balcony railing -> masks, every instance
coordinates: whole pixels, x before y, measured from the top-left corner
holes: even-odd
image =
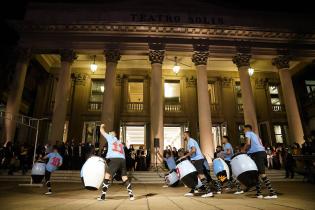
[[[274,112],[284,112],[285,111],[285,107],[282,105],[271,105],[273,113]]]
[[[181,104],[179,103],[166,103],[165,106],[165,112],[181,112],[182,110]]]
[[[88,106],[88,110],[91,111],[101,111],[102,109],[102,102],[89,102]]]
[[[243,104],[237,104],[237,110],[239,113],[243,113],[244,109],[243,111]]]
[[[127,102],[126,107],[127,112],[143,112],[144,108],[144,106],[143,102]]]

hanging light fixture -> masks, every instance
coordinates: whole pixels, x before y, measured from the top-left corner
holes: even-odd
[[[249,76],[252,76],[254,73],[254,68],[250,67],[249,66],[248,71]]]
[[[181,67],[177,64],[177,58],[175,55],[175,63],[173,67],[173,72],[176,74],[179,72]]]
[[[94,63],[90,64],[90,70],[93,72],[91,73],[95,73],[98,67],[97,64],[95,64],[96,55],[94,55],[93,58],[93,62]]]

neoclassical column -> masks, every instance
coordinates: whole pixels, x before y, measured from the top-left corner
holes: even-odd
[[[154,138],[158,138],[160,143],[160,152],[162,152],[164,147],[164,125],[163,116],[164,112],[163,105],[163,95],[162,72],[162,65],[164,58],[165,51],[163,44],[150,44],[149,55],[149,59],[151,63],[151,73],[150,96],[150,110],[151,132],[151,157],[155,157],[154,142]],[[151,159],[154,161],[154,158]]]
[[[5,131],[5,138],[6,142],[13,141],[15,133],[16,127],[16,122],[13,120],[15,115],[19,114],[20,105],[21,103],[23,90],[27,71],[28,66],[31,55],[31,53],[29,49],[27,49],[19,48],[17,52],[18,54],[18,58],[16,66],[14,75],[9,91],[6,107]]]
[[[297,142],[297,143],[301,144],[304,142],[303,138],[304,134],[302,125],[295,94],[291,76],[289,69],[289,65],[290,57],[287,55],[280,55],[272,60],[272,64],[277,67],[279,71],[279,75],[282,89],[282,93],[285,106],[288,123],[290,140],[291,140],[291,143]]]
[[[107,132],[112,131],[114,128],[115,105],[115,96],[116,74],[116,70],[118,62],[119,61],[121,57],[119,49],[110,49],[105,51],[106,68],[104,84],[104,90],[102,107],[101,122],[107,124],[105,128]]]
[[[207,65],[207,62],[209,54],[208,46],[205,46],[201,49],[196,49],[197,47],[195,46],[195,50],[192,57],[192,62],[196,65],[197,84],[197,88],[198,110],[199,123],[200,143],[201,149],[203,153],[206,157],[208,161],[212,162],[212,158],[214,157],[214,153],[212,128],[211,111],[210,107],[210,103],[208,89]]]
[[[57,86],[56,85],[54,105],[52,120],[52,125],[49,138],[47,143],[54,144],[58,141],[62,143],[64,131],[64,125],[66,121],[67,109],[68,104],[69,100],[71,85],[71,67],[73,62],[77,56],[73,50],[64,49],[60,51],[61,65],[59,72]]]
[[[255,103],[249,74],[248,73],[248,69],[250,66],[250,61],[251,55],[248,53],[238,53],[234,56],[233,61],[233,63],[237,66],[239,73],[240,79],[240,83],[242,94],[244,117],[245,124],[250,124],[255,132],[258,133],[258,128],[257,117],[255,107]]]

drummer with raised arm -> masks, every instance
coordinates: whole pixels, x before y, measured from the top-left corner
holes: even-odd
[[[130,201],[135,199],[133,193],[131,183],[128,179],[126,165],[125,155],[124,151],[123,144],[117,139],[115,130],[108,133],[105,130],[105,124],[101,124],[100,128],[100,132],[105,138],[108,144],[108,150],[106,155],[106,159],[110,162],[108,162],[108,170],[106,170],[105,177],[103,184],[101,195],[96,199],[100,201],[106,200],[105,199],[105,197],[108,189],[110,185],[110,181],[113,177],[118,171],[121,172],[121,176],[123,183],[126,186],[129,196]]]
[[[264,146],[262,144],[261,140],[252,130],[252,126],[248,124],[244,126],[244,131],[246,139],[246,143],[245,147],[247,151],[247,153],[254,161],[255,162],[258,169],[258,172],[261,178],[268,189],[269,191],[269,195],[264,197],[263,196],[261,190],[261,186],[259,178],[258,181],[256,185],[256,194],[257,198],[273,199],[277,198],[277,196],[276,192],[272,187],[270,180],[268,178],[265,173],[265,164],[267,156],[266,153]]]
[[[200,197],[206,198],[207,197],[213,197],[213,193],[211,191],[210,187],[204,174],[204,166],[203,168],[204,161],[204,157],[196,140],[190,137],[191,135],[189,131],[185,131],[183,137],[185,142],[186,140],[187,144],[187,147],[188,153],[179,159],[180,160],[185,158],[190,157],[192,163],[195,167],[197,171],[198,175],[199,178],[206,189],[206,193]],[[194,190],[196,189],[190,189],[192,190],[184,195],[186,196],[194,196]]]

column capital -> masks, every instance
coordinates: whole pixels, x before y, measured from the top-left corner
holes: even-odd
[[[71,76],[71,77],[74,81],[76,86],[77,85],[83,85],[84,87],[87,77],[88,79],[88,74],[75,72],[76,73],[72,73]]]
[[[62,49],[60,50],[61,62],[68,62],[72,63],[73,61],[77,59],[77,55],[76,54],[73,50],[67,49]]]
[[[196,66],[201,65],[207,65],[207,61],[209,56],[209,51],[194,51],[193,55],[192,56],[192,61]]]
[[[164,59],[165,51],[165,45],[162,43],[149,43],[149,59],[151,63],[152,64],[157,63],[162,64]]]
[[[290,67],[289,63],[291,58],[291,56],[287,55],[280,55],[277,57],[272,59],[272,65],[276,66],[277,69],[286,69]]]
[[[238,68],[246,66],[250,66],[250,61],[251,55],[247,53],[237,53],[233,58],[232,60],[233,62]]]
[[[32,55],[31,51],[32,50],[28,48],[18,47],[16,50],[16,54],[19,62],[28,62],[30,59]]]
[[[110,50],[105,50],[105,57],[106,63],[115,63],[117,64],[121,57],[120,50],[118,49],[108,49]]]

